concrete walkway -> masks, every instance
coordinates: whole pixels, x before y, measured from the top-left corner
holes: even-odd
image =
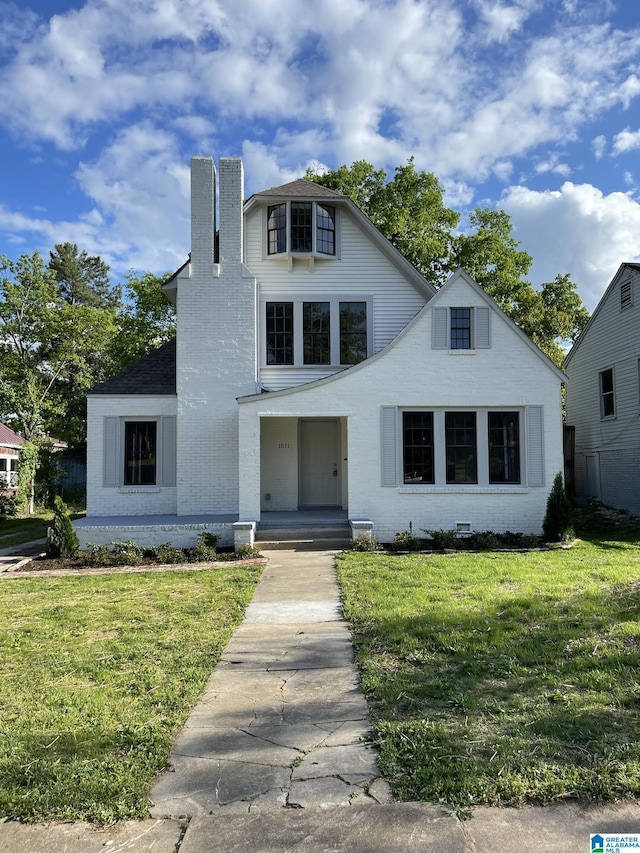
[[[153,817],[183,818],[215,813],[254,814],[270,809],[326,807],[392,801],[388,786],[379,777],[375,752],[364,743],[368,732],[367,706],[361,692],[348,629],[342,618],[332,552],[269,551],[269,560],[243,622],[230,641],[201,698],[179,736],[169,759],[172,769],[152,788]]]
[[[179,735],[170,759],[173,770],[162,775],[152,789],[154,819],[99,829],[80,823],[24,826],[11,821],[0,825],[0,853],[203,853],[494,853],[589,853],[591,833],[614,836],[640,832],[640,804],[633,802],[601,806],[586,806],[571,802],[540,808],[506,809],[479,807],[465,823],[436,803],[392,803],[386,784],[378,776],[375,751],[366,745],[367,711],[353,664],[350,636],[340,614],[339,593],[334,574],[334,552],[273,551],[244,620],[232,638],[210,680],[203,697]]]

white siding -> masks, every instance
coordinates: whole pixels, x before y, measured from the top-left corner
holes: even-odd
[[[265,223],[263,211],[255,208],[248,214],[246,225],[246,264],[259,281],[260,312],[267,301],[308,300],[372,300],[373,351],[377,352],[389,343],[424,305],[427,300],[373,244],[343,210],[338,211],[339,218],[340,257],[328,259],[315,259],[311,265],[308,259],[294,258],[291,267],[288,258],[264,257],[264,235]],[[264,342],[260,340],[259,359],[261,366],[261,384],[268,389],[292,387],[334,373],[337,369],[276,367],[264,365]]]
[[[567,364],[567,423],[576,428],[576,496],[583,501],[590,496],[587,492],[585,456],[594,454],[599,458],[601,499],[605,504],[640,514],[640,489],[638,482],[640,451],[640,387],[638,361],[640,357],[640,276],[634,274],[634,304],[625,310],[621,309],[620,284],[631,277],[627,271],[608,289],[589,326]],[[610,367],[614,373],[615,416],[601,419],[599,373]]]

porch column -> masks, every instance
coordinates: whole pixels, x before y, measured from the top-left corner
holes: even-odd
[[[260,475],[260,417],[252,407],[239,404],[239,520],[244,521],[250,520],[255,521],[260,521],[260,496],[261,492]]]

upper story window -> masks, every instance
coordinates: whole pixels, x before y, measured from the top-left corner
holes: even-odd
[[[269,365],[288,365],[292,366],[311,365],[343,366],[356,364],[368,357],[371,344],[370,313],[367,307],[367,301],[333,301],[290,301],[266,302],[264,315],[265,363]]]
[[[455,352],[466,351],[470,352],[479,349],[485,349],[491,347],[491,314],[488,306],[477,306],[475,307],[434,307],[432,317],[432,345],[434,349],[447,349]]]
[[[451,308],[450,315],[450,349],[471,349],[472,344],[471,331],[471,315],[472,313],[470,308]]]
[[[336,256],[336,221],[335,208],[318,202],[289,201],[267,207],[267,255],[288,254],[318,254],[332,256]]]
[[[611,417],[615,415],[614,380],[613,371],[612,367],[600,372],[599,376],[600,388],[600,398],[601,418]]]

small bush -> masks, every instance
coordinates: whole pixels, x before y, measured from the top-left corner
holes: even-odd
[[[351,548],[353,551],[364,552],[374,552],[379,550],[379,544],[377,539],[372,536],[370,537],[362,534],[352,541]]]
[[[564,487],[562,474],[558,472],[555,477],[551,491],[548,498],[546,512],[543,524],[543,534],[546,542],[561,542],[570,540],[574,536],[572,525],[572,509]]]
[[[255,546],[245,545],[240,545],[235,551],[235,556],[239,559],[249,559],[256,558],[262,556],[259,547]]]
[[[184,549],[174,547],[170,542],[161,544],[145,553],[145,555],[161,564],[178,564],[187,562],[187,555]]]
[[[469,542],[470,546],[474,549],[485,551],[495,550],[504,547],[500,534],[497,534],[490,531],[480,532],[475,533],[470,537]]]
[[[7,489],[4,484],[0,484],[0,523],[3,519],[10,518],[16,518],[18,511],[18,502],[14,491]]]
[[[429,533],[433,541],[433,547],[440,550],[457,550],[460,544],[460,541],[455,530],[430,530]]]
[[[47,532],[46,553],[47,557],[55,558],[75,556],[79,549],[79,542],[78,537],[72,525],[67,507],[60,497],[56,496],[54,502],[54,513],[52,525]]]
[[[220,536],[204,531],[198,535],[196,545],[189,551],[189,559],[195,562],[206,562],[218,560],[217,547]]]
[[[111,543],[111,547],[110,564],[118,566],[131,565],[140,565],[143,561],[143,554],[142,550],[134,540],[129,540],[122,542],[115,542]]]
[[[84,564],[90,567],[100,567],[110,565],[112,555],[109,549],[105,545],[89,544],[87,551],[83,552]]]
[[[414,535],[411,526],[408,530],[402,531],[395,534],[394,540],[391,546],[393,550],[400,551],[418,551],[422,549],[424,544],[422,539]]]

